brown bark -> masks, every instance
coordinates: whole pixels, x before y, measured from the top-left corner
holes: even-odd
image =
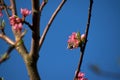
[[[39,52],[39,45],[40,31],[39,29],[40,25],[40,18],[39,5],[39,0],[31,0],[32,2],[32,25],[33,23],[32,30],[32,37],[31,48],[30,55],[37,56]]]
[[[27,55],[24,60],[25,60],[25,62],[27,69],[30,80],[40,80],[40,78],[37,68],[37,64],[38,58],[35,58],[29,55]]]
[[[16,48],[21,55],[25,63],[27,69],[28,75],[30,79],[31,80],[40,80],[40,77],[38,72],[37,67],[38,56],[34,57],[36,56],[31,56],[27,51],[24,45],[24,43],[22,44],[17,47]]]

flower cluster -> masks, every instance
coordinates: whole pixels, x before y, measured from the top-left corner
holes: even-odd
[[[22,25],[22,21],[18,16],[14,15],[10,17],[9,16],[10,23],[14,30],[19,31],[21,31],[23,26]]]
[[[31,11],[25,8],[26,9],[22,9],[21,7],[21,14],[25,17],[29,15],[30,13],[31,15]]]
[[[71,36],[69,36],[68,43],[68,48],[72,49],[73,48],[77,48],[78,47],[80,42],[80,38],[78,34],[78,33],[73,32]]]
[[[17,31],[21,31],[23,26],[23,20],[17,16],[15,15],[11,15],[13,16],[9,17],[10,23],[14,30]],[[21,13],[23,16],[24,17],[28,16],[28,15],[32,12],[27,9],[26,8],[24,9],[21,8]]]
[[[73,32],[71,36],[69,36],[68,43],[68,48],[71,49],[80,47],[81,44],[85,42],[86,35],[84,34],[80,35],[80,33],[79,32],[75,33],[77,32]]]
[[[85,76],[84,73],[80,72],[79,72],[77,76],[77,80],[89,80],[83,76]]]

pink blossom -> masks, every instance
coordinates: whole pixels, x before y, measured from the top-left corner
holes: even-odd
[[[80,42],[80,38],[77,34],[76,32],[73,32],[71,36],[69,36],[68,43],[68,48],[71,49],[79,47]]]
[[[16,19],[16,23],[21,23],[21,19],[18,17],[16,17],[15,21]]]
[[[22,9],[21,7],[21,14],[25,17],[29,15],[30,13],[31,15],[31,11],[25,8],[26,9]]]
[[[21,31],[22,29],[22,20],[18,17],[15,15],[14,15],[9,18],[11,26],[12,26],[14,30],[19,31],[17,30]]]
[[[84,73],[80,72],[79,72],[77,76],[77,80],[87,80],[89,79],[83,77],[85,76]]]
[[[16,16],[14,15],[10,17],[9,18],[11,26],[12,25],[16,24],[15,23]]]
[[[21,32],[22,28],[22,23],[18,23],[20,24],[15,24],[13,28],[15,30],[20,30]]]

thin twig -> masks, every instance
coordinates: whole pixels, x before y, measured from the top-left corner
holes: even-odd
[[[84,52],[86,47],[88,35],[90,25],[91,15],[92,10],[93,0],[90,0],[90,4],[88,14],[88,19],[85,32],[86,36],[85,43],[84,43],[82,47],[81,45],[80,54],[80,60],[78,66],[77,71],[75,75],[74,80],[76,80],[77,76],[80,70],[81,71],[81,69],[80,69],[83,61]]]
[[[17,15],[16,6],[15,0],[10,0],[11,5],[12,15]]]
[[[47,3],[47,0],[43,0],[41,5],[40,6],[39,10],[40,10],[41,13],[44,7]]]
[[[49,21],[45,28],[43,33],[39,42],[39,47],[40,49],[45,39],[47,33],[53,21],[58,13],[59,12],[66,1],[67,0],[62,0],[62,1],[55,11],[54,12]]]
[[[10,15],[7,9],[8,9],[4,1],[5,0],[1,0],[1,2],[4,7],[6,13],[9,18],[10,16]]]
[[[14,48],[19,46],[21,42],[20,42],[22,38],[23,38],[26,33],[26,29],[23,33],[22,31],[22,34],[21,34],[19,39],[15,42],[12,41],[5,35],[0,34],[0,38],[2,38],[7,42],[10,44],[11,44],[6,52],[7,53],[4,53],[3,57],[0,58],[0,64],[8,59],[11,52]],[[19,45],[18,46],[18,44],[19,44]]]
[[[1,25],[0,28],[1,35],[6,35],[4,29],[3,25],[2,27]]]
[[[13,45],[14,45],[14,42],[8,37],[6,35],[0,34],[0,38],[6,41],[8,44]]]
[[[8,59],[11,52],[14,48],[19,46],[20,44],[21,39],[23,38],[26,33],[26,29],[24,32],[23,31],[20,37],[21,38],[17,40],[19,41],[17,41],[13,44],[11,44],[6,52],[7,53],[3,53],[5,54],[0,58],[0,64]],[[8,42],[8,39],[7,40]],[[18,46],[18,44],[19,44],[19,45]]]
[[[6,35],[5,30],[4,32],[5,27],[5,23],[3,19],[0,18],[0,24],[1,22],[0,29],[1,34]]]
[[[11,46],[9,46],[8,50],[7,50],[5,54],[4,52],[4,54],[0,59],[0,64],[7,60],[8,59],[11,52],[11,50],[12,52],[15,47],[14,45]]]
[[[3,28],[1,31],[3,35],[7,35],[6,34],[4,30]]]
[[[32,25],[28,22],[24,20],[23,23],[26,23],[24,24],[28,25],[28,26],[32,31]]]

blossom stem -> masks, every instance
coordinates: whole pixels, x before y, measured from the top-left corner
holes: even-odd
[[[79,72],[80,70],[81,72],[81,67],[83,60],[84,52],[86,47],[88,34],[90,25],[91,15],[92,10],[93,0],[90,0],[90,4],[88,14],[88,19],[86,28],[85,33],[86,37],[85,42],[80,48],[80,58],[78,66],[77,71],[75,75],[74,80],[76,80],[77,76]]]

